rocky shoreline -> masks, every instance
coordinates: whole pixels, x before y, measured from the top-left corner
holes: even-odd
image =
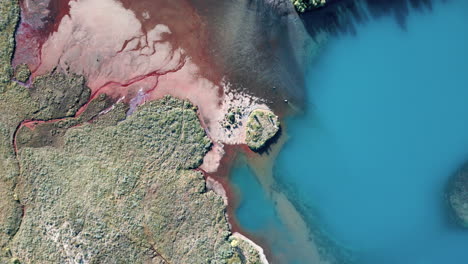
[[[268,143],[276,136],[280,129],[280,122],[278,117],[272,112],[268,110],[257,109],[252,111],[249,115],[247,122],[246,129],[246,143],[251,149],[255,151],[259,151],[268,147]]]

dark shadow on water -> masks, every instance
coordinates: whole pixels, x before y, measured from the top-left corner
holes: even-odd
[[[309,66],[307,57],[311,50],[321,48],[310,46],[305,38],[316,39],[318,33],[327,32],[335,35],[346,32],[354,33],[356,23],[366,23],[377,17],[388,15],[393,16],[403,30],[406,26],[406,20],[412,10],[432,10],[433,2],[442,0],[328,0],[326,6],[298,16],[290,0],[228,0],[224,1],[208,0],[187,0],[195,8],[207,27],[209,55],[214,59],[214,63],[232,85],[234,90],[240,90],[257,97],[265,99],[266,103],[277,113],[288,113],[291,108],[281,102],[286,99],[300,108],[307,107],[305,102],[306,94],[304,76]],[[301,28],[305,25],[305,31]]]
[[[264,146],[256,151],[257,153],[261,155],[264,154],[270,154],[271,149],[272,145],[276,144],[281,136],[283,132],[282,131],[282,126],[280,126],[278,132],[271,138],[265,142]]]
[[[405,31],[407,18],[412,10],[423,11],[430,11],[433,7],[433,0],[330,0],[326,6],[306,13],[300,16],[309,34],[314,38],[317,33],[325,31],[335,35],[341,33],[355,33],[355,23],[365,23],[377,18],[384,16],[390,16],[394,17],[396,23]]]
[[[381,17],[392,17],[402,31],[406,31],[408,17],[413,12],[432,12],[433,8],[435,2],[448,2],[451,0],[328,0],[325,6],[299,15],[301,21],[310,37],[315,40],[320,39],[320,35],[324,33],[336,37],[345,34],[350,34],[355,35],[357,32],[357,26],[369,23]],[[300,109],[306,111],[313,111],[314,105],[299,104]],[[312,92],[303,86],[301,94],[306,94]],[[315,62],[311,61],[306,67],[310,67]]]

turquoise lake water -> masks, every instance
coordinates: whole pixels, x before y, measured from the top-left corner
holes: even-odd
[[[357,264],[468,264],[468,230],[461,229],[453,223],[444,199],[444,192],[451,174],[468,159],[468,1],[453,0],[443,4],[434,2],[432,11],[413,12],[408,16],[406,30],[401,29],[392,17],[382,17],[357,27],[357,34],[332,38],[319,58],[312,63],[306,78],[308,97],[308,107],[303,114],[286,120],[288,140],[275,163],[274,176],[281,185],[289,186],[289,197],[309,209],[314,223],[308,224],[318,227],[340,246],[350,250]],[[284,245],[291,244],[287,229],[279,219],[274,204],[246,165],[233,170],[232,182],[241,191],[241,202],[236,214],[238,221],[250,233],[267,241],[275,254],[281,254],[283,263],[310,263],[304,259],[300,259]]]

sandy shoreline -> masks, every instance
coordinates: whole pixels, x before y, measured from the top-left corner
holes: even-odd
[[[207,175],[206,180],[206,185],[208,189],[214,191],[214,192],[222,197],[225,204],[227,207],[229,202],[228,195],[222,183]],[[269,264],[264,250],[261,246],[242,234],[238,231],[234,231],[232,235],[232,237],[234,237],[242,240],[246,242],[254,248],[258,253],[260,257],[261,262],[264,264]],[[226,217],[231,227],[231,231],[233,231],[231,218],[229,216],[228,212],[226,212]]]

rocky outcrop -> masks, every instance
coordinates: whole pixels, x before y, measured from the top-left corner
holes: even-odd
[[[272,112],[268,110],[256,109],[250,113],[247,123],[246,130],[246,143],[253,151],[258,151],[266,147],[267,143],[277,134],[280,128],[280,123],[278,117]]]
[[[468,227],[468,164],[465,164],[462,168],[457,171],[449,185],[448,196],[448,200],[451,207],[459,223],[463,226]]]

